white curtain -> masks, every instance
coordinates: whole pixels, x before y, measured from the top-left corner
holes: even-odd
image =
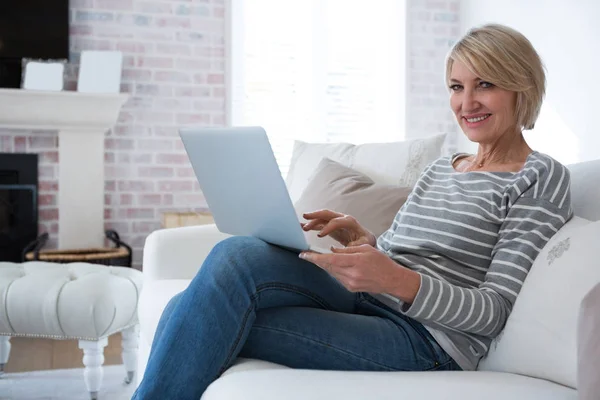
[[[368,2],[355,0],[230,0],[230,51],[229,83],[231,88],[230,121],[233,126],[261,125],[266,129],[283,175],[287,173],[294,139],[312,142],[347,142],[354,143],[395,141],[404,139],[405,128],[405,1],[391,0],[372,0]]]

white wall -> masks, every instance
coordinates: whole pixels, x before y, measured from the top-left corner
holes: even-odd
[[[444,72],[446,55],[461,33],[460,18],[460,10],[461,4],[459,0],[407,0],[407,54],[406,115],[407,139],[430,136],[441,133],[447,133],[447,138],[444,150],[446,154],[456,151],[458,138],[462,135],[450,108],[448,89],[444,81]]]
[[[600,3],[596,0],[463,0],[461,4],[461,29],[464,34],[470,27],[489,22],[506,24],[520,31],[529,39],[540,54],[547,68],[547,93],[541,116],[534,130],[526,133],[527,140],[534,149],[544,152],[564,163],[600,159],[600,123],[594,119],[600,115]],[[461,137],[460,148],[473,151],[467,140]]]

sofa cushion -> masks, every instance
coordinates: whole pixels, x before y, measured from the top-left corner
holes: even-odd
[[[365,174],[378,183],[391,184],[402,186],[414,186],[422,170],[441,155],[441,151],[446,135],[442,134],[425,138],[389,143],[372,143],[357,145],[345,143],[308,143],[300,141],[295,142],[286,182],[292,201],[297,201],[322,158],[326,157]]]
[[[301,221],[303,213],[323,209],[329,209],[354,216],[362,225],[378,236],[390,227],[396,214],[411,192],[410,188],[391,185],[377,184],[367,176],[343,165],[327,158],[323,158],[299,199],[294,205]],[[317,231],[307,232],[307,239],[310,245],[321,248],[328,248],[332,246],[340,246],[340,244],[330,237],[321,238],[317,237]]]
[[[550,380],[572,388],[577,388],[577,320],[581,300],[600,279],[600,260],[597,247],[600,236],[600,221],[590,223],[583,219],[574,217],[547,243],[534,262],[503,331],[493,342],[487,357],[480,364],[480,369],[515,373]]]
[[[578,320],[578,389],[580,400],[594,400],[598,399],[600,392],[600,303],[600,284],[598,284],[585,296],[581,304]]]
[[[232,366],[224,372],[222,376],[229,375],[229,374],[247,371],[266,370],[271,370],[290,369],[290,367],[285,366],[271,362],[262,360],[252,359],[245,358],[239,357],[234,362]]]
[[[600,182],[600,160],[595,160],[572,164],[567,166],[571,174],[571,189],[572,205],[575,215],[591,220],[600,220],[600,185],[594,183]]]
[[[169,301],[176,295],[186,289],[191,280],[183,279],[167,279],[163,280],[149,280],[144,283],[144,289],[141,294],[140,299],[140,303],[138,307],[138,316],[141,324],[144,328],[140,334],[146,341],[147,343],[151,344],[159,321],[162,314]]]
[[[247,400],[362,400],[367,399],[390,400],[430,400],[434,399],[453,400],[501,400],[516,399],[577,400],[577,391],[547,381],[511,374],[471,371],[397,372],[356,372],[278,369],[274,369],[261,365],[258,370],[249,370],[228,374],[213,382],[202,396],[202,400],[242,399]]]

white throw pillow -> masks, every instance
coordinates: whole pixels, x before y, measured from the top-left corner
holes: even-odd
[[[430,163],[441,156],[441,151],[446,135],[442,134],[421,139],[416,139],[399,142],[385,143],[372,143],[357,145],[345,143],[310,143],[299,141],[295,141],[289,171],[285,180],[293,203],[297,201],[311,178],[318,165],[323,158],[328,158],[366,175],[376,183],[410,187],[414,186],[422,170]]]
[[[514,373],[548,380],[573,388],[577,388],[577,323],[580,304],[583,298],[600,280],[600,259],[597,245],[600,240],[600,221],[592,222],[574,216],[544,247],[534,262],[503,331],[493,342],[486,358],[481,361],[479,369]]]
[[[596,400],[600,391],[600,302],[600,284],[598,284],[584,297],[579,311],[578,328],[578,392],[580,400]]]

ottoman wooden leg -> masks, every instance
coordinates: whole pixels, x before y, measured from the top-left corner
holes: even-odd
[[[8,361],[10,353],[11,346],[10,341],[10,336],[0,336],[0,376],[4,373],[4,369],[5,365]]]
[[[131,383],[133,379],[137,365],[138,347],[138,339],[139,335],[138,324],[121,332],[122,338],[122,357],[127,375],[124,381],[127,384]]]
[[[102,383],[103,377],[104,349],[108,343],[108,338],[104,338],[97,341],[91,341],[79,340],[79,348],[84,351],[83,363],[85,367],[84,374],[84,380],[90,395],[91,400],[98,400],[98,393]]]

